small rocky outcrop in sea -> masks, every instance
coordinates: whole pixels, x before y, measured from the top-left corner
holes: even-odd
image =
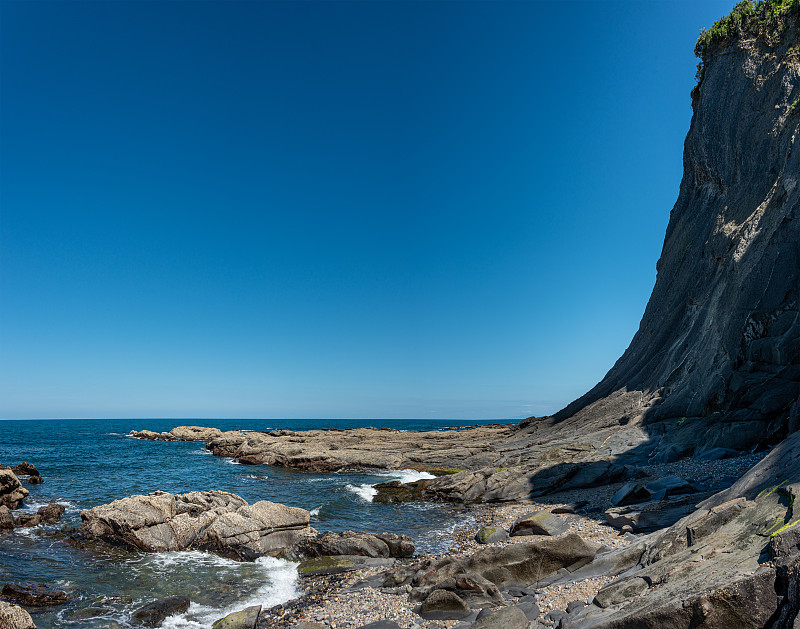
[[[195,426],[179,426],[168,432],[156,432],[148,430],[137,431],[135,430],[130,431],[129,436],[140,439],[148,440],[169,441],[208,441],[223,434],[221,429]]]
[[[13,471],[7,468],[4,468],[0,470],[0,504],[5,506],[12,510],[18,508],[24,499],[29,494],[28,490],[22,487],[20,482],[16,475]]]
[[[61,605],[71,600],[74,596],[64,591],[54,588],[46,584],[40,583],[6,583],[0,592],[5,599],[11,600],[22,605],[33,607],[41,607]]]
[[[54,524],[58,522],[65,511],[65,507],[57,503],[51,503],[39,508],[35,514],[29,513],[25,513],[18,516],[16,520],[17,525],[29,528],[36,526],[42,523],[50,524]]]
[[[4,601],[0,601],[0,627],[12,629],[37,629],[29,613],[17,605]]]
[[[31,476],[41,477],[39,470],[33,465],[27,462],[24,462],[12,468],[12,471],[18,476],[24,475]]]
[[[164,551],[203,550],[239,560],[251,560],[264,555],[280,555],[282,551],[315,533],[309,525],[309,511],[262,500],[251,505],[237,495],[221,491],[199,491],[176,495],[159,491],[145,495],[136,495],[80,512],[82,523],[77,532],[78,536],[150,552]]]

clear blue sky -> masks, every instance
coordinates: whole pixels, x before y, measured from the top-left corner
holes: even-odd
[[[699,31],[730,10],[733,0],[633,2],[21,2],[1,1],[0,417],[518,418],[553,412],[595,385],[629,344],[651,291],[670,209],[677,197],[695,68],[693,49]]]

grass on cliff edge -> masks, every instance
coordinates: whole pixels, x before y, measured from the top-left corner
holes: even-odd
[[[695,55],[704,61],[712,48],[716,44],[723,44],[730,38],[745,35],[750,35],[762,38],[768,43],[777,43],[787,27],[787,17],[794,12],[800,12],[800,0],[743,0],[735,5],[730,14],[721,18],[715,22],[711,28],[702,30],[695,47]]]

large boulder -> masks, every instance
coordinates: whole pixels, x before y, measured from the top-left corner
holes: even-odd
[[[78,535],[148,552],[175,551],[193,549],[210,551],[227,557],[248,560],[267,554],[279,555],[294,544],[313,534],[309,524],[309,511],[261,500],[250,506],[242,497],[223,491],[193,492],[175,495],[160,491],[144,495],[136,495],[80,512],[82,523],[78,530]]]
[[[537,535],[556,536],[564,533],[569,530],[569,525],[562,519],[548,511],[539,511],[524,515],[517,520],[512,527],[511,532],[511,536],[531,535]]]
[[[29,613],[15,604],[3,601],[0,601],[0,628],[5,629],[37,629]]]
[[[16,509],[28,494],[27,489],[23,488],[15,473],[8,468],[0,469],[0,505],[4,505],[10,509]]]

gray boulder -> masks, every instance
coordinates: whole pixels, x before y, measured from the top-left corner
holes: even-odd
[[[501,527],[482,527],[475,535],[475,541],[481,544],[486,544],[499,542],[508,538],[509,534],[507,530]]]
[[[280,555],[294,544],[314,534],[309,525],[309,511],[265,501],[249,505],[243,498],[227,492],[209,491],[173,495],[162,491],[134,496],[80,512],[82,523],[78,530],[78,535],[148,552],[175,551],[194,549],[210,551],[223,556],[248,560],[267,554]]]

